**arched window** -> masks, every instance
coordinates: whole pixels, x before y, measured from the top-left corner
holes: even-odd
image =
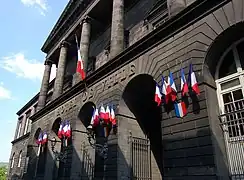
[[[11,168],[15,167],[14,166],[15,160],[15,153],[13,153],[11,163]]]
[[[216,77],[217,91],[220,108],[220,114],[226,114],[226,122],[228,123],[228,127],[229,137],[234,137],[244,135],[244,129],[243,122],[239,122],[244,118],[244,113],[240,112],[244,107],[244,39],[236,42],[230,47],[225,52],[219,62],[216,73]]]
[[[18,166],[16,167],[20,167],[21,166],[22,156],[22,151],[20,151],[19,156],[18,162]]]

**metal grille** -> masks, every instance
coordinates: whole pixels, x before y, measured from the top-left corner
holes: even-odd
[[[131,147],[130,154],[131,172],[131,179],[136,180],[150,180],[152,179],[151,172],[151,160],[150,141],[147,139],[139,138],[130,136],[130,149]]]
[[[94,165],[91,158],[90,159],[90,155],[87,148],[86,149],[85,145],[83,145],[82,150],[82,179],[91,180],[94,178]]]
[[[230,173],[231,178],[234,180],[244,180],[244,108],[243,110],[244,104],[244,100],[237,100],[239,101],[234,101],[230,103],[226,103],[224,106],[225,110],[225,114],[224,114],[220,116],[221,124],[224,134],[226,144],[226,148],[228,157]]]

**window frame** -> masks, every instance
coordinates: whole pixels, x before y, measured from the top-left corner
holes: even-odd
[[[22,151],[20,151],[18,160],[18,164],[17,167],[20,168],[21,167],[22,157]]]

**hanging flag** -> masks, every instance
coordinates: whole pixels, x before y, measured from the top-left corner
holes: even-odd
[[[38,138],[36,142],[38,145],[42,144],[42,141],[43,137],[42,132],[40,132]]]
[[[186,106],[184,102],[179,102],[181,103],[175,103],[174,105],[175,113],[177,117],[183,117],[187,114],[187,110]]]
[[[177,98],[177,93],[176,84],[175,86],[173,75],[171,71],[169,77],[169,82],[168,82],[170,86],[171,90],[170,93],[172,102],[173,101],[174,102]]]
[[[181,88],[182,96],[185,96],[188,92],[188,85],[186,81],[185,74],[184,76],[184,71],[181,67]]]
[[[78,60],[77,63],[76,72],[80,74],[82,80],[84,80],[86,76],[83,63],[79,47],[78,48],[78,43],[77,36],[75,36],[77,47]]]
[[[110,109],[108,105],[107,104],[105,115],[104,121],[105,119],[105,123],[108,123],[110,118]]]
[[[169,94],[167,90],[167,87],[168,85],[163,76],[162,77],[162,86],[161,91],[162,95],[162,99],[166,105],[167,103],[168,105],[168,103],[170,99]]]
[[[157,84],[156,82],[155,98],[155,102],[157,103],[157,106],[160,106],[162,97],[162,95],[160,91],[160,89]]]
[[[71,137],[71,130],[70,121],[67,121],[67,126],[66,137],[69,138]]]
[[[195,73],[194,73],[192,64],[190,64],[189,72],[189,76],[188,80],[191,88],[193,92],[194,91],[198,96],[200,94],[200,90],[196,79]]]
[[[94,116],[94,126],[95,128],[98,124],[99,126],[99,113],[97,108],[96,108]]]
[[[111,111],[110,122],[112,123],[112,127],[115,128],[116,126],[116,122],[115,113],[113,107],[111,107]]]
[[[61,120],[60,125],[58,132],[58,136],[61,140],[62,139],[63,133],[63,128],[64,124]]]
[[[46,132],[43,133],[42,144],[46,144],[48,140],[48,137]]]
[[[64,123],[63,132],[63,136],[66,137],[67,137],[68,126],[68,122],[67,119]]]
[[[100,118],[104,120],[106,115],[105,109],[102,103],[102,106],[100,108],[100,113],[99,114]]]
[[[95,111],[95,109],[94,109],[91,119],[90,125],[93,127],[94,125]]]

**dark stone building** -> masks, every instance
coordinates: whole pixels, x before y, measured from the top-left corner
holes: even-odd
[[[156,179],[181,180],[244,179],[244,152],[243,148],[244,132],[243,122],[244,64],[244,1],[240,0],[110,0],[71,0],[68,4],[42,47],[42,51],[46,53],[45,69],[40,92],[32,99],[18,112],[19,118],[11,153],[8,179],[122,179]],[[188,102],[188,114],[183,118],[177,118],[174,111],[164,106],[157,107],[154,98],[156,82],[161,85],[161,75],[168,76],[169,69],[173,74],[178,91],[178,99],[181,99],[180,86],[180,69],[184,68],[187,77],[190,63],[192,63],[200,88],[200,95],[189,94],[187,98]],[[88,143],[87,134],[79,132],[87,130],[85,124],[91,117],[91,107],[112,104],[116,106],[117,134],[111,133],[108,140],[108,158],[106,164]],[[53,147],[57,151],[66,153],[65,160],[59,162],[54,156],[50,141],[37,158],[36,136],[41,129],[47,131],[49,139],[57,136],[57,126],[60,120],[71,120],[72,138],[65,149],[59,142]],[[78,40],[87,76],[84,83],[76,73],[77,57],[76,36]],[[56,79],[49,83],[50,72],[52,64],[57,67]]]

